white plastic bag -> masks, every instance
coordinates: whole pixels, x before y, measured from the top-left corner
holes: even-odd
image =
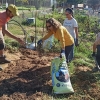
[[[51,67],[51,74],[52,78],[53,92],[56,94],[61,94],[70,93],[74,93],[74,91],[72,85],[70,81],[70,77],[67,65],[66,60],[67,59],[63,56],[62,58],[58,57],[57,57],[52,60]]]
[[[51,48],[53,45],[54,39],[54,35],[51,36],[43,42],[43,48],[46,49],[51,49]]]

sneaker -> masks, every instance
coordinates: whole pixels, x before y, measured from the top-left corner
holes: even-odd
[[[97,67],[96,67],[92,69],[92,72],[96,72],[100,71],[100,69]]]
[[[0,64],[9,63],[11,62],[5,58],[7,57],[3,56],[5,57],[0,57]]]

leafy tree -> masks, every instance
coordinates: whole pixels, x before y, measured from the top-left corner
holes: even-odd
[[[73,5],[79,4],[84,2],[83,1],[83,0],[67,0],[67,3]]]
[[[49,2],[48,0],[33,0],[34,2],[34,4],[37,10],[42,6],[47,4],[44,3]]]
[[[88,5],[94,9],[95,9],[98,4],[100,4],[100,0],[88,0],[87,3]]]
[[[71,5],[75,4],[74,5],[76,4],[83,3],[84,0],[55,0],[59,3],[61,3],[66,2]]]
[[[16,0],[16,2],[28,3],[29,0]]]
[[[68,1],[66,0],[55,0],[59,3],[62,3]]]

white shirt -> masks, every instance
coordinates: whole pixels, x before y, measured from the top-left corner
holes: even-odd
[[[73,18],[70,20],[67,19],[67,17],[64,21],[63,26],[67,29],[74,39],[76,38],[76,37],[75,29],[73,28],[78,27],[78,25],[77,21]]]

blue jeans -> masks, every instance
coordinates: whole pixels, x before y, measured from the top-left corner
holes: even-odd
[[[68,60],[71,61],[72,61],[72,60],[74,57],[74,48],[76,39],[74,39],[74,44],[70,53],[68,57]]]
[[[66,45],[65,49],[66,61],[69,62],[69,55],[71,52],[73,48],[74,44],[73,45],[67,46]]]

